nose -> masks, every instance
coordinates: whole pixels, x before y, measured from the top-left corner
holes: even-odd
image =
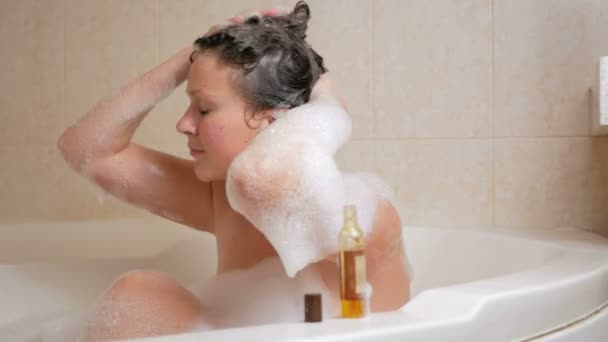
[[[193,114],[192,110],[188,109],[183,115],[177,123],[176,127],[177,131],[183,134],[188,135],[197,135],[197,130],[198,124],[197,126],[196,118]]]

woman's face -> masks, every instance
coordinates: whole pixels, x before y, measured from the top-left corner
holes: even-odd
[[[270,119],[270,115],[256,115],[257,119],[246,120],[252,116],[248,112],[248,106],[233,85],[233,69],[220,62],[217,56],[213,53],[195,54],[194,61],[189,70],[187,82],[187,92],[190,99],[190,105],[177,124],[177,130],[187,136],[190,152],[195,161],[195,174],[201,180],[207,182],[225,180],[228,168],[233,159],[240,153],[262,128],[266,127]]]

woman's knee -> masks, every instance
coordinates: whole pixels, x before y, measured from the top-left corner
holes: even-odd
[[[97,305],[87,329],[91,340],[97,340],[151,336],[185,332],[194,328],[203,322],[203,308],[195,296],[165,273],[150,271],[131,271],[119,277],[101,299]]]
[[[148,310],[152,309],[161,310],[162,312],[161,316],[180,316],[185,319],[188,316],[198,316],[202,315],[202,307],[197,297],[181,285],[169,275],[165,273],[154,271],[145,271],[137,270],[125,273],[116,280],[107,293],[106,299],[110,301],[112,306],[116,306],[119,303],[128,303],[132,305],[138,303],[137,307]]]

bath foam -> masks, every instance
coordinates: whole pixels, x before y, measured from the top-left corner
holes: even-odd
[[[43,324],[40,330],[40,342],[63,342],[67,341],[80,342],[86,341],[84,329],[85,319],[85,315],[81,313],[79,314],[68,314],[60,316],[55,319]]]
[[[390,188],[378,178],[368,173],[342,173],[335,162],[334,154],[347,140],[351,132],[351,122],[349,116],[334,100],[320,99],[288,111],[278,117],[276,121],[263,130],[233,162],[228,170],[227,189],[228,200],[233,208],[242,214],[262,232],[278,253],[288,276],[292,277],[300,270],[311,263],[319,261],[337,252],[339,231],[343,224],[343,207],[347,204],[357,205],[359,223],[366,236],[370,235],[378,199],[382,197],[391,200]]]
[[[313,266],[303,269],[295,278],[290,278],[285,275],[281,261],[275,257],[269,257],[249,269],[233,271],[220,274],[210,279],[201,289],[198,296],[207,313],[210,320],[197,330],[220,329],[283,322],[304,322],[304,295],[308,293],[318,293],[322,295],[324,318],[337,317],[339,313],[339,298],[333,296],[325,284],[318,269]]]
[[[151,174],[156,176],[163,177],[166,175],[164,171],[157,165],[150,163],[151,164],[147,164],[146,167]]]

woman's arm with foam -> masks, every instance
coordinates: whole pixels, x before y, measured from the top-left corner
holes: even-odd
[[[351,133],[352,124],[344,104],[334,92],[331,79],[325,73],[315,84],[309,102],[288,111],[279,111],[275,122],[264,130],[232,163],[228,173],[228,186],[250,200],[262,201],[267,206],[280,200],[289,194],[288,189],[298,182],[305,162],[309,160],[320,162],[311,155],[316,154],[331,156],[346,143]],[[323,158],[327,168],[332,169],[335,177],[339,172],[333,158]]]
[[[185,48],[164,62],[126,85],[117,93],[100,101],[94,106],[74,125],[67,129],[58,140],[58,147],[65,159],[75,171],[92,179],[106,190],[120,198],[157,214],[199,229],[210,230],[211,222],[211,192],[210,185],[197,180],[192,169],[192,162],[149,149],[131,142],[134,134],[142,121],[157,103],[166,97],[180,84],[185,80],[189,69],[191,48]]]
[[[342,223],[342,209],[351,193],[359,193],[365,186],[342,174],[334,159],[335,152],[347,141],[351,131],[350,117],[335,98],[327,81],[314,86],[314,95],[308,103],[281,114],[276,121],[263,130],[232,163],[228,171],[227,192],[231,206],[246,217],[261,231],[276,249],[290,276],[311,262],[318,261],[330,254],[336,252],[337,238],[326,239],[329,226],[336,237]],[[371,226],[371,218],[368,218],[366,227]],[[373,194],[366,197],[373,202]],[[357,205],[361,207],[363,203],[359,201]]]
[[[91,162],[120,152],[128,146],[136,129],[147,114],[158,102],[166,97],[180,84],[185,80],[189,67],[188,59],[192,48],[185,48],[165,62],[126,85],[115,94],[99,101],[78,121],[64,132],[58,141],[58,145],[68,163],[78,172],[85,172]]]
[[[304,167],[303,162],[312,158],[311,154],[318,153],[331,156],[346,142],[351,133],[351,121],[343,101],[340,101],[335,93],[331,79],[325,73],[315,84],[309,102],[286,112],[278,112],[277,120],[254,139],[247,149],[233,161],[228,173],[228,187],[237,192],[246,199],[264,203],[265,208],[290,194],[285,190],[298,181],[299,173]],[[336,177],[338,172],[337,167],[332,158],[324,158],[328,168],[333,170],[332,174]]]
[[[353,204],[357,206],[359,223],[365,235],[366,243],[367,278],[372,288],[371,305],[373,311],[385,311],[400,308],[409,298],[409,284],[410,280],[409,265],[402,239],[402,228],[398,213],[395,209],[391,190],[379,179],[373,175],[365,173],[340,173],[329,153],[294,145],[287,149],[293,151],[292,156],[280,152],[278,158],[266,158],[274,154],[262,154],[255,156],[260,163],[249,163],[244,159],[231,170],[246,171],[239,176],[244,182],[238,185],[228,182],[228,194],[231,205],[245,216],[262,232],[275,248],[283,263],[287,274],[291,276],[310,264],[323,260],[337,262],[338,237],[342,222],[342,208],[344,204]],[[330,289],[339,291],[333,273],[325,279]],[[274,142],[285,147],[284,142]]]
[[[385,218],[387,211],[376,211],[380,203],[392,201],[392,191],[377,177],[364,173],[342,173],[335,163],[334,153],[347,139],[350,132],[350,119],[331,91],[329,82],[325,82],[320,90],[318,86],[310,102],[284,113],[272,124],[259,134],[256,138],[232,163],[228,174],[227,191],[229,200],[234,209],[240,212],[262,231],[280,255],[288,274],[292,275],[310,262],[318,261],[337,251],[337,236],[342,223],[342,209],[345,204],[354,204],[358,208],[360,224],[370,239],[370,254],[379,255],[374,251],[387,250],[383,239],[377,238],[387,236],[386,230],[374,228],[376,220]],[[380,259],[374,256],[372,260]]]
[[[285,266],[288,275],[292,276],[311,261],[317,261],[331,252],[331,246],[310,241],[315,231],[328,226],[339,228],[344,197],[343,177],[332,156],[348,139],[351,129],[351,122],[348,115],[331,94],[320,96],[318,90],[308,103],[280,114],[274,122],[259,133],[253,141],[233,161],[228,171],[226,187],[229,202],[234,209],[242,214],[259,229],[274,246]]]

